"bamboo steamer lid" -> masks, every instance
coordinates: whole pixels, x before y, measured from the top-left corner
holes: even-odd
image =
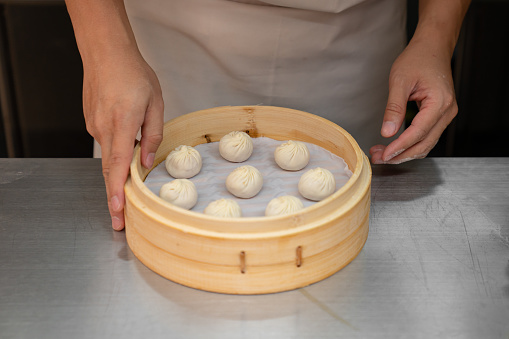
[[[126,205],[125,209],[126,235],[129,246],[138,259],[155,272],[175,282],[198,289],[229,294],[258,294],[278,292],[302,287],[321,280],[335,273],[354,259],[361,250],[368,236],[370,202],[371,168],[367,158],[351,135],[334,123],[312,114],[287,108],[263,106],[231,106],[208,109],[187,114],[169,121],[164,125],[163,140],[156,154],[153,168],[148,170],[141,166],[139,144],[135,150],[129,176],[125,186]],[[284,216],[241,218],[224,219],[178,208],[159,198],[145,186],[144,181],[151,170],[165,159],[171,150],[182,144],[194,146],[204,143],[219,141],[223,135],[236,130],[244,131],[252,137],[267,137],[277,140],[296,140],[315,144],[343,158],[353,172],[352,176],[343,187],[327,198],[298,212]]]

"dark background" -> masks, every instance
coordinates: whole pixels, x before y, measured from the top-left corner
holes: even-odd
[[[86,131],[81,102],[82,68],[70,20],[63,1],[0,1],[0,112],[0,157],[92,157],[92,139]],[[509,110],[505,102],[509,96],[509,86],[507,80],[509,73],[508,54],[509,34],[509,0],[474,0],[467,14],[452,63],[459,109],[459,114],[443,135],[430,156],[459,156],[464,157],[509,156]],[[411,38],[417,20],[417,0],[408,0],[408,31]],[[411,120],[416,111],[415,105],[409,105],[407,120]]]

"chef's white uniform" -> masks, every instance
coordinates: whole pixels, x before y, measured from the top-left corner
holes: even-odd
[[[216,106],[261,104],[294,108],[322,116],[340,125],[353,135],[365,152],[373,145],[384,142],[380,130],[388,93],[388,78],[391,65],[405,46],[406,0],[190,0],[125,0],[127,12],[141,52],[158,76],[161,84],[165,106],[165,121],[185,113]]]

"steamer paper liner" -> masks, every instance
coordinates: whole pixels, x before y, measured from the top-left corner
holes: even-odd
[[[340,157],[314,144],[306,143],[310,153],[310,161],[306,167],[298,171],[285,171],[278,166],[274,159],[274,150],[284,142],[264,137],[252,138],[254,147],[252,156],[246,161],[241,163],[232,163],[221,157],[218,147],[220,142],[202,144],[195,147],[199,152],[202,158],[203,165],[199,174],[189,179],[195,184],[198,194],[198,202],[191,210],[197,212],[202,212],[210,202],[223,198],[232,199],[238,202],[242,210],[243,217],[260,217],[264,216],[266,205],[274,198],[285,195],[294,195],[302,201],[305,207],[311,206],[314,202],[302,197],[298,191],[298,183],[302,174],[311,169],[318,167],[326,168],[334,175],[336,182],[336,191],[346,183],[352,174],[345,161]],[[237,198],[227,191],[225,184],[226,178],[234,169],[244,165],[250,165],[255,167],[262,173],[264,182],[262,189],[255,197],[248,199]],[[159,191],[162,185],[175,179],[167,173],[164,161],[152,170],[145,181],[146,186],[159,197]]]

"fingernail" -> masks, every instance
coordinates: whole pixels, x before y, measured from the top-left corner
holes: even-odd
[[[384,158],[383,159],[384,162],[387,162],[391,160],[392,159],[405,151],[405,149],[401,149],[403,150],[400,150]]]
[[[384,150],[386,148],[382,146],[375,147],[377,146],[374,146],[374,147],[369,150],[373,153],[376,153]]]
[[[383,123],[382,130],[382,135],[393,135],[395,132],[396,134],[396,125],[394,122],[390,121],[387,121]]]
[[[112,217],[112,225],[113,229],[118,230],[120,230],[122,228],[122,224],[119,218],[117,217]]]
[[[116,212],[120,211],[121,208],[119,200],[117,196],[114,196],[111,200],[111,205],[114,211]]]
[[[155,157],[155,153],[149,153],[146,158],[146,160],[147,168],[153,167],[152,166],[154,162]]]

